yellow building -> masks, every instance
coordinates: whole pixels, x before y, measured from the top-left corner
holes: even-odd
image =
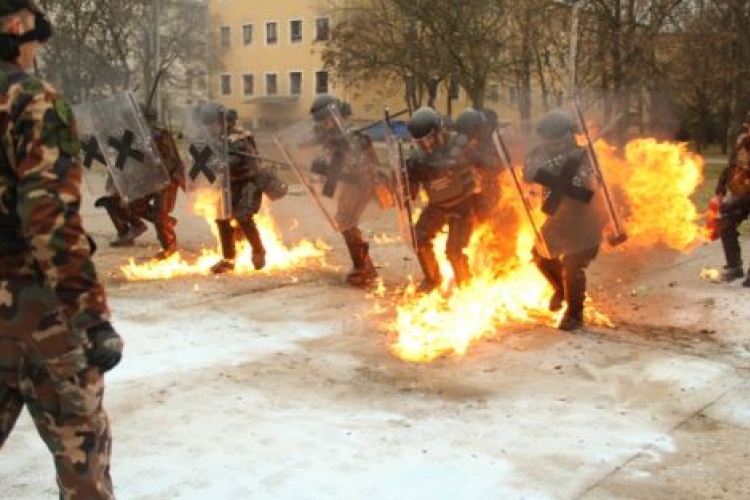
[[[338,82],[324,67],[321,54],[335,21],[334,2],[330,0],[208,0],[211,51],[209,98],[237,110],[242,124],[255,129],[272,129],[284,126],[305,117],[315,96],[321,93],[330,93],[352,104],[355,120],[364,121],[381,119],[386,106],[394,112],[405,107],[404,92],[400,82]],[[485,106],[495,109],[502,117],[515,114],[517,92],[512,88],[504,88],[494,82],[489,82]],[[455,88],[450,93],[446,85],[440,84],[435,108],[442,114],[456,114],[470,105],[464,90]]]
[[[314,96],[320,93],[339,93],[324,67],[318,52],[329,35],[332,23],[327,0],[209,0],[209,11],[212,53],[209,97],[237,110],[242,122],[255,128],[278,127],[306,115]]]

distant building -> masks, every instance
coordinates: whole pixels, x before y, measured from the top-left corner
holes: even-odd
[[[315,96],[322,93],[331,93],[351,104],[355,119],[362,121],[381,119],[385,106],[394,112],[405,107],[404,90],[401,82],[378,81],[374,82],[339,82],[325,69],[321,54],[335,24],[332,0],[208,0],[211,53],[208,97],[237,110],[243,125],[255,129],[276,129],[305,117]],[[489,81],[485,104],[503,116],[515,116],[517,112],[518,92],[515,87]],[[457,114],[471,104],[465,93],[457,84],[449,85],[441,81],[435,106],[441,114]],[[563,95],[556,95],[550,98],[558,102]]]

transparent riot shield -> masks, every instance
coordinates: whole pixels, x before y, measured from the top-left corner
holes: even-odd
[[[356,226],[374,211],[366,210],[374,198],[374,191],[377,173],[377,159],[371,144],[347,133],[337,109],[332,106],[323,120],[315,121],[311,118],[305,119],[275,134],[274,139],[285,159],[310,194],[328,222],[335,231],[343,231]]]
[[[96,167],[99,166],[108,172],[108,166],[95,135],[91,109],[89,103],[81,103],[72,107],[76,120],[81,150],[81,161],[83,168],[83,177],[87,187],[92,194],[99,196],[105,194],[103,188],[93,188],[101,184],[99,176],[102,174],[96,172]]]
[[[89,103],[92,132],[98,143],[102,154],[106,160],[113,184],[121,196],[127,203],[155,192],[169,184],[169,176],[155,146],[151,133],[131,93],[125,92],[97,102]]]
[[[185,181],[185,188],[191,207],[201,215],[211,218],[229,218],[231,214],[231,197],[226,119],[222,114],[217,122],[205,123],[201,120],[201,105],[187,109],[183,119],[183,135],[187,143],[187,159]]]
[[[510,151],[519,151],[510,144],[513,138],[502,130],[494,134],[493,141],[498,152],[507,164],[515,187],[521,198],[523,208],[535,233],[537,250],[544,258],[558,258],[592,250],[601,244],[607,224],[607,217],[603,183],[592,165],[586,148],[577,144],[575,135],[569,132],[554,140],[535,137],[522,159],[510,158]]]
[[[385,140],[387,149],[389,173],[395,201],[395,207],[397,211],[397,220],[402,241],[416,251],[416,238],[414,226],[413,212],[413,205],[411,197],[411,190],[405,170],[403,146],[393,132],[389,124],[390,120],[386,115]]]

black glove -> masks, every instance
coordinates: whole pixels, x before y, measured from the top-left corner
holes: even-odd
[[[99,368],[103,372],[107,372],[116,366],[121,360],[123,348],[123,343],[122,339],[109,322],[104,322],[88,329],[87,332],[90,344],[87,350],[87,356],[90,364]]]

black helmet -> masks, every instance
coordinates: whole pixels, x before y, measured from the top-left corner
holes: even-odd
[[[458,116],[454,123],[455,130],[459,133],[471,139],[474,138],[478,139],[484,136],[487,130],[488,125],[486,117],[483,113],[472,108],[468,108]]]
[[[226,112],[226,120],[229,122],[237,122],[238,118],[238,114],[236,110],[234,109],[228,109]]]
[[[497,112],[489,108],[485,108],[480,111],[485,117],[487,125],[489,131],[493,131],[497,128],[499,120]]]
[[[427,107],[421,107],[412,114],[407,127],[413,139],[421,139],[427,136],[437,130],[441,127],[441,118],[433,108]]]
[[[538,135],[544,140],[551,141],[559,139],[574,130],[574,125],[572,120],[568,113],[561,109],[555,109],[548,112],[540,121],[536,129]]]
[[[313,101],[310,108],[310,113],[315,121],[321,121],[328,116],[328,106],[335,105],[340,108],[340,100],[329,94],[320,94]]]
[[[220,103],[214,102],[206,102],[201,106],[199,114],[201,122],[205,125],[209,125],[213,123],[219,122],[224,120],[226,116],[226,109]]]

